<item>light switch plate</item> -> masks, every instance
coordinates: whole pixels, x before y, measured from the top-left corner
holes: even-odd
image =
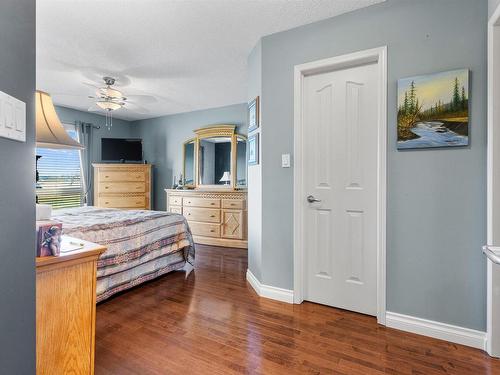
[[[290,168],[290,154],[282,154],[282,168]]]
[[[22,142],[26,142],[26,104],[23,102],[5,93],[0,91],[0,137],[11,139]]]

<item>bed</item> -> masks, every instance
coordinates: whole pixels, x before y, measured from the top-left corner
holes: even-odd
[[[97,302],[102,301],[117,293],[172,271],[181,269],[188,265],[193,266],[195,253],[193,240],[188,224],[183,215],[157,211],[133,210],[125,210],[91,207],[80,207],[68,209],[55,210],[51,219],[63,222],[63,234],[104,245],[107,249],[98,260],[97,271]]]

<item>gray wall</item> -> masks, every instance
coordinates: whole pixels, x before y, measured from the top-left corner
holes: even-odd
[[[2,0],[0,4],[0,48],[3,52],[0,61],[0,90],[25,102],[27,114],[27,128],[26,143],[0,138],[0,216],[0,372],[4,374],[35,374],[35,187],[34,114],[35,73],[35,0]]]
[[[387,2],[334,18],[262,38],[262,195],[262,283],[289,289],[293,289],[293,169],[280,168],[280,154],[293,152],[293,67],[297,64],[384,45],[388,46],[388,194],[387,221],[387,310],[480,330],[485,330],[485,261],[480,250],[486,239],[486,40],[487,0],[388,0]],[[470,148],[398,152],[396,148],[396,83],[398,78],[458,68],[470,68],[471,74]]]
[[[488,14],[490,18],[491,16],[500,2],[500,0],[488,0]]]
[[[237,104],[229,106],[167,116],[134,122],[135,130],[135,136],[143,138],[145,158],[153,164],[154,190],[154,196],[153,205],[156,210],[166,210],[166,205],[164,188],[171,188],[173,175],[179,176],[182,171],[182,148],[183,142],[194,136],[193,130],[215,124],[233,124],[238,126],[237,133],[246,134],[246,104]]]
[[[259,164],[248,166],[248,268],[256,278],[262,281],[262,224],[263,220],[262,215],[263,210],[262,203],[262,146],[259,150],[260,155],[259,160]],[[248,102],[252,101],[255,97],[260,96],[260,114],[262,114],[262,106],[263,102],[262,91],[262,44],[260,40],[250,54],[247,61]],[[254,132],[262,134],[262,127],[260,127]]]

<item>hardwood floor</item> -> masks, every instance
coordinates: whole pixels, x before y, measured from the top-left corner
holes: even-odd
[[[96,359],[96,374],[142,374],[330,374],[500,374],[500,360],[492,359],[482,351],[379,326],[375,318],[311,303],[292,305],[259,298],[245,280],[247,265],[245,250],[226,249],[197,245],[196,270],[186,280],[184,272],[175,272],[112,298],[97,306]]]

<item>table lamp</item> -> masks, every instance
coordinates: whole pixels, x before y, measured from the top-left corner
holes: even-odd
[[[70,137],[64,128],[58,117],[51,98],[49,94],[42,91],[37,90],[35,95],[36,109],[36,146],[41,148],[62,149],[77,149],[81,150],[85,147]],[[37,196],[36,215],[36,220],[43,220],[50,219],[51,215],[51,205],[39,204]],[[37,169],[37,177],[38,175],[38,167]],[[39,158],[37,155],[37,162]]]
[[[230,179],[230,173],[229,171],[225,171],[223,174],[222,178],[219,181],[224,183],[225,185],[229,185]]]

